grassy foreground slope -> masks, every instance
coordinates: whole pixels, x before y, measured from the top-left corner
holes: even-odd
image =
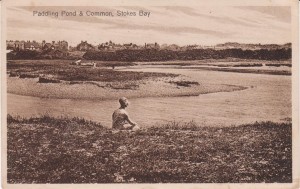
[[[281,123],[265,122],[226,128],[202,127],[192,122],[179,124],[173,123],[155,126],[135,132],[127,131],[115,131],[101,126],[100,124],[77,118],[53,118],[46,116],[28,119],[19,118],[8,115],[8,183],[105,183],[126,182],[149,183],[230,183],[243,182],[247,183],[260,182],[292,182],[292,125],[288,123]]]

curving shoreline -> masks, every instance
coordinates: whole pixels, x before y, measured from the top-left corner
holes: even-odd
[[[222,92],[229,92],[247,89],[250,85],[241,85],[237,83],[230,85],[226,82],[222,83],[219,82],[215,83],[205,79],[197,80],[198,82],[191,81],[191,78],[187,75],[182,75],[181,72],[164,72],[155,70],[150,72],[144,70],[140,71],[135,70],[147,67],[147,65],[137,63],[141,66],[128,67],[123,68],[119,67],[115,70],[99,67],[95,69],[78,67],[55,60],[56,61],[15,61],[10,63],[9,73],[10,77],[7,77],[7,92],[18,95],[58,99],[65,99],[110,100],[119,98],[121,96],[126,96],[129,98],[164,97],[197,96],[203,94]],[[243,68],[233,66],[247,66],[249,62],[219,62],[218,67],[214,67],[215,63],[206,67],[201,64],[197,66],[177,66],[183,63],[167,63],[161,65],[156,63],[150,66],[150,68],[157,68],[157,66],[162,66],[169,68],[174,68],[177,70],[185,69],[215,71],[244,72]],[[263,66],[258,68],[246,68],[251,73],[271,74],[278,75],[289,75],[290,68],[271,68]],[[40,69],[35,70],[35,66]],[[44,80],[41,84],[41,79]],[[251,62],[251,65],[255,63]]]
[[[125,83],[98,82],[84,82],[71,84],[66,82],[60,83],[38,83],[38,78],[30,78],[22,79],[15,77],[7,77],[7,92],[10,93],[19,95],[46,98],[69,99],[77,99],[100,100],[108,100],[117,99],[121,96],[125,96],[129,98],[159,97],[167,97],[190,96],[197,96],[201,94],[204,94],[220,92],[229,92],[246,89],[247,87],[231,85],[214,85],[201,83],[198,85],[193,84],[187,87],[174,84],[174,83],[179,82],[186,81],[184,77],[180,77],[175,79],[165,78],[161,78],[157,79],[128,82],[126,84],[130,86],[139,86],[132,89],[122,89]]]

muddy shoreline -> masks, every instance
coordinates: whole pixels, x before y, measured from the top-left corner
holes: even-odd
[[[39,83],[37,78],[29,78],[23,79],[16,77],[7,77],[7,92],[12,94],[37,97],[43,98],[70,99],[102,100],[109,100],[118,99],[121,95],[130,98],[160,97],[196,96],[203,94],[222,92],[229,92],[246,89],[247,87],[231,85],[213,85],[201,83],[197,84],[192,84],[189,86],[182,86],[175,82],[185,83],[182,81],[188,81],[183,76],[175,79],[165,78],[161,78],[149,80],[134,81],[133,83],[126,83],[94,82],[85,82],[71,83],[67,82],[57,83]],[[133,88],[124,88],[125,85],[132,86],[137,86]]]

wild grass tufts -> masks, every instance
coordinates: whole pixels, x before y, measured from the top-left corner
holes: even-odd
[[[35,118],[24,118],[7,115],[8,124],[7,161],[8,173],[7,177],[8,183],[130,183],[258,183],[262,182],[269,183],[287,183],[292,182],[292,127],[291,123],[260,122],[238,126],[228,127],[210,127],[191,122],[183,123],[174,121],[164,124],[157,124],[149,128],[144,128],[136,132],[128,131],[116,131],[101,127],[101,124],[92,122],[81,118],[54,118],[47,115]]]

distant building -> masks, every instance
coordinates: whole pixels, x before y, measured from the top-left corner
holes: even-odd
[[[167,46],[166,45],[165,49],[174,51],[178,51],[181,50],[181,47],[175,44],[172,44]]]
[[[13,50],[17,51],[20,50],[24,50],[25,48],[25,41],[21,41],[15,40],[17,41],[10,40],[8,41],[6,41],[7,46],[7,50]]]
[[[106,51],[109,50],[114,50],[114,49],[116,45],[116,44],[111,41],[103,43],[102,42],[99,46],[98,44],[98,50]]]
[[[35,51],[40,50],[41,50],[42,46],[41,44],[35,41],[30,42],[32,41],[26,41],[24,44],[24,49],[29,50],[37,50]]]
[[[111,41],[103,43],[102,43],[98,45],[98,50],[103,51],[114,51],[127,49],[134,50],[141,48],[137,45],[132,43],[122,44],[124,45],[118,44],[116,44]]]
[[[64,41],[65,40],[61,41],[57,41],[59,42],[52,41],[52,43],[46,43],[46,42],[44,39],[42,42],[42,49],[45,51],[49,50],[53,50],[68,51],[68,42]]]
[[[155,42],[156,43],[145,43],[145,44],[144,48],[147,49],[160,49],[160,48],[159,44]]]
[[[81,41],[81,43],[77,45],[76,49],[80,51],[84,51],[95,50],[95,47],[92,45],[88,43],[86,42],[88,41]]]
[[[113,47],[114,50],[117,51],[115,50],[120,50],[124,49],[124,46],[120,44],[115,44]]]
[[[42,43],[42,50],[45,51],[54,50],[55,48],[56,47],[52,44],[54,43],[46,43],[44,40]]]
[[[28,50],[37,51],[44,50],[42,51],[49,50],[53,50],[68,51],[68,42],[64,41],[57,41],[59,42],[52,41],[52,43],[46,43],[46,41],[44,40],[40,43],[34,40],[32,41],[29,40],[25,41],[21,41],[15,40],[17,41],[9,40],[11,41],[7,41],[7,49],[10,50],[18,51],[21,50]]]
[[[24,50],[25,48],[25,43],[24,41],[20,41],[16,40],[17,41],[10,40],[8,41],[6,41],[7,49],[8,50]]]
[[[131,49],[132,50],[139,49],[139,48],[136,44],[130,43],[126,44],[123,44],[124,49]]]

